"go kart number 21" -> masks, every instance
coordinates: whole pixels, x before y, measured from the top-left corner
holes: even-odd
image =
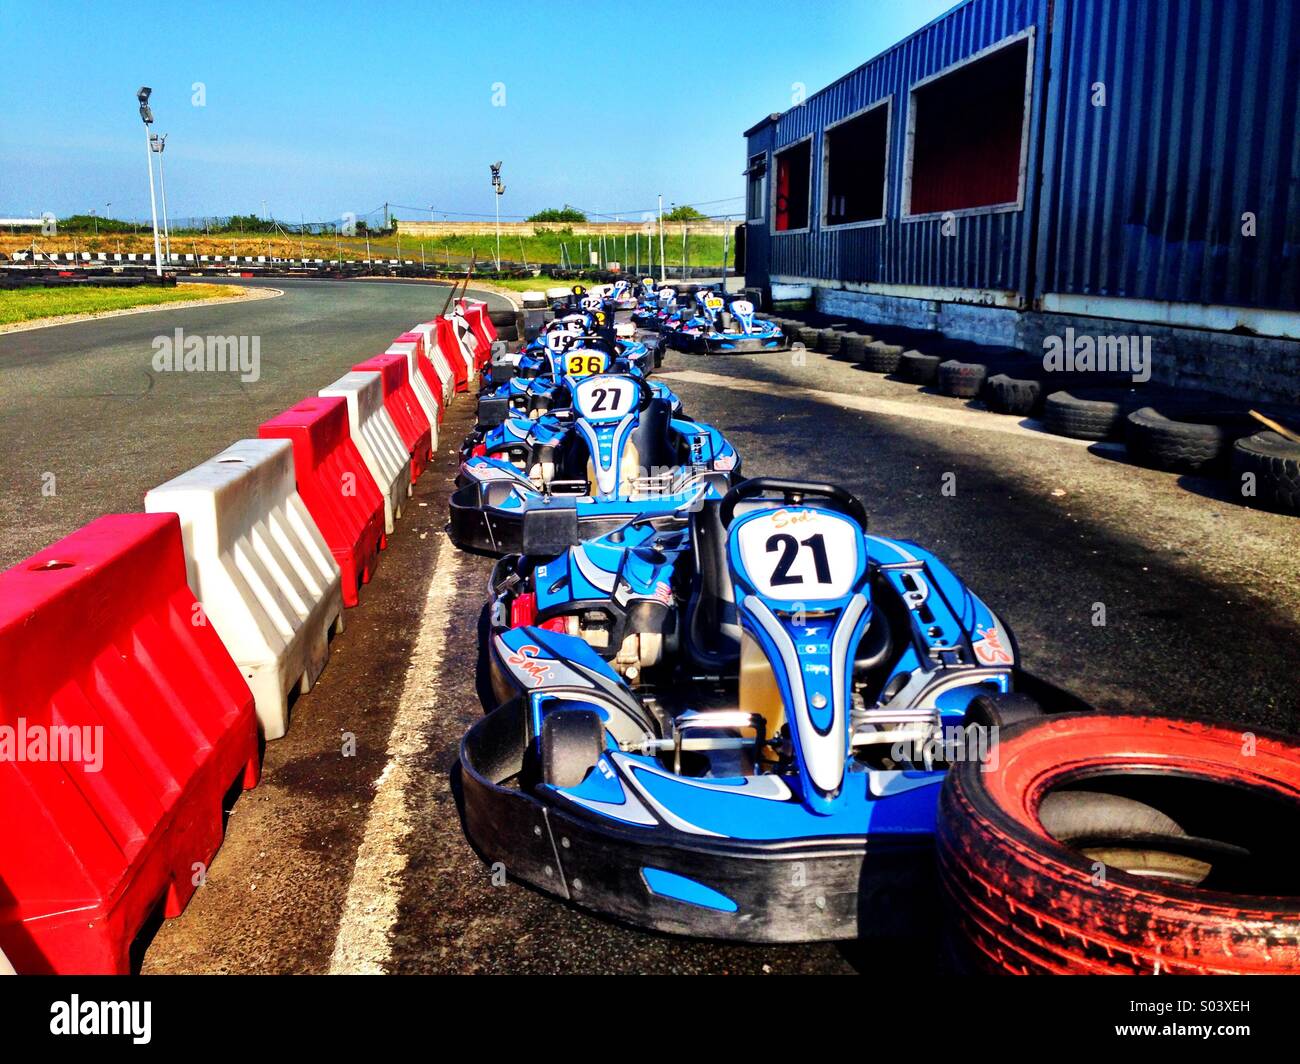
[[[740,549],[742,565],[760,596],[782,599],[822,600],[840,597],[847,593],[858,570],[861,545],[860,533],[855,523],[841,515],[823,510],[782,508],[747,521],[740,529]]]

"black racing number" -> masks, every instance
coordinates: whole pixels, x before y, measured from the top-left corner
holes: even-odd
[[[593,412],[612,411],[617,409],[620,401],[620,388],[594,388],[593,393]]]
[[[780,550],[781,554],[771,579],[772,586],[780,586],[804,583],[804,577],[789,573],[799,554],[801,545],[808,548],[812,554],[817,583],[828,584],[832,581],[824,537],[821,533],[814,534],[801,542],[788,533],[777,533],[768,538],[765,551],[772,553]]]

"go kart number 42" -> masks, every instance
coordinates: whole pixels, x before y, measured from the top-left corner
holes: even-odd
[[[848,593],[859,570],[861,542],[860,530],[852,520],[837,513],[810,508],[798,509],[783,508],[746,521],[739,529],[740,560],[757,593],[766,598],[814,601],[840,598]]]

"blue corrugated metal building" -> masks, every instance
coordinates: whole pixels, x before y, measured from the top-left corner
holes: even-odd
[[[777,299],[812,294],[821,309],[862,319],[933,326],[953,335],[1041,350],[1041,339],[1071,325],[1098,333],[1152,334],[1159,379],[1263,397],[1295,399],[1300,368],[1300,0],[969,0],[800,104],[747,130],[746,280]]]

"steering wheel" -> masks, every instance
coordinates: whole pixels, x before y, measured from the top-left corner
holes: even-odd
[[[811,482],[775,477],[758,477],[748,479],[732,487],[722,501],[720,508],[720,518],[724,526],[730,526],[737,506],[741,501],[773,493],[781,493],[786,505],[798,505],[809,497],[826,499],[830,504],[830,508],[851,518],[865,530],[868,526],[868,516],[862,502],[842,487],[822,482]]]

